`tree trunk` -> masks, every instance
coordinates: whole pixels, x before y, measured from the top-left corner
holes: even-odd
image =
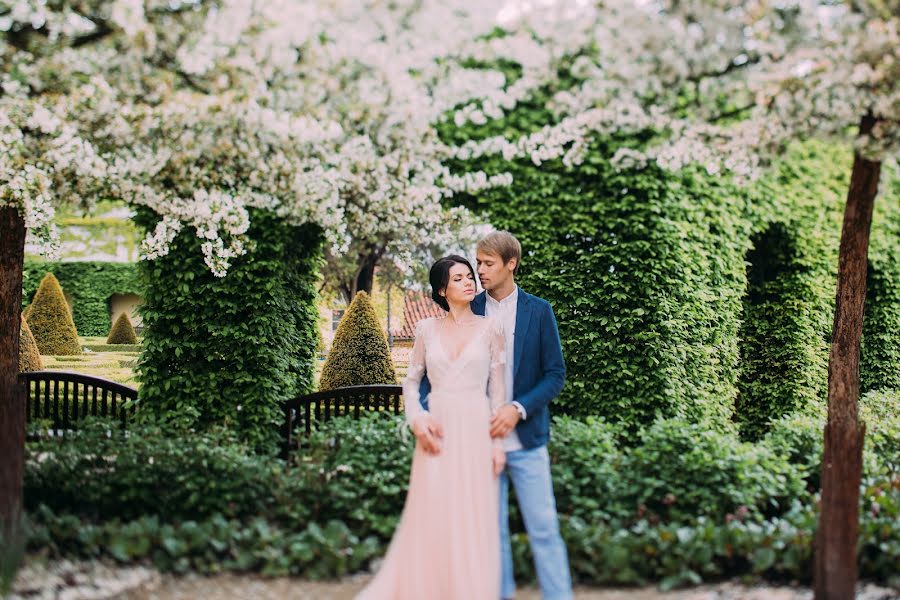
[[[359,291],[364,291],[371,296],[374,283],[374,275],[375,269],[382,255],[382,251],[373,251],[364,256],[360,255],[360,265],[354,282],[349,301],[351,301]]]
[[[15,207],[0,207],[0,537],[8,540],[19,522],[22,494],[24,463],[25,420],[24,389],[18,380],[20,324],[25,233],[24,220]]]
[[[863,441],[866,427],[858,422],[859,376],[859,360],[866,290],[867,256],[873,210],[880,174],[881,163],[867,160],[856,153],[844,215],[840,245],[836,305],[829,362],[828,399],[828,418],[824,433],[824,451],[822,467],[821,513],[816,535],[814,584],[816,600],[853,600],[857,577],[857,546],[859,522],[859,491],[861,480]],[[860,134],[864,135],[871,131],[875,121],[871,116],[865,116],[860,125]]]

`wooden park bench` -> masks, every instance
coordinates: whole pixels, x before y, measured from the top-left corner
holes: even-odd
[[[282,432],[283,447],[281,456],[286,459],[300,444],[294,433],[301,430],[305,435],[309,435],[316,426],[333,418],[343,416],[350,416],[355,419],[359,419],[361,415],[369,413],[382,413],[397,415],[402,413],[402,387],[398,385],[367,385],[340,388],[312,393],[289,400],[283,404],[284,418]]]
[[[77,429],[78,422],[86,417],[108,417],[118,420],[123,430],[137,409],[138,390],[128,386],[101,378],[65,371],[33,371],[19,375],[26,386],[26,421],[30,424],[46,422],[47,427],[39,432],[29,429],[28,440],[35,440],[45,435],[62,436]],[[312,393],[288,400],[282,404],[282,457],[286,458],[301,445],[297,433],[307,436],[319,425],[335,417],[346,416],[356,419],[366,413],[380,413],[398,415],[402,412],[402,387],[397,385],[368,385],[347,387]]]
[[[123,430],[127,427],[127,419],[134,414],[138,392],[134,388],[108,380],[79,373],[60,371],[35,371],[22,373],[20,377],[26,388],[26,423],[49,421],[46,433],[53,436],[62,436],[76,429],[78,421],[87,417],[109,417],[119,421]],[[43,433],[31,432],[28,437],[34,439],[41,437]]]

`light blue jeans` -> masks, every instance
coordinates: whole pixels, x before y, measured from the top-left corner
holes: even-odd
[[[566,547],[559,531],[558,520],[551,478],[549,456],[546,446],[507,453],[507,465],[500,478],[500,516],[502,579],[501,598],[514,598],[515,586],[508,520],[508,498],[509,480],[513,484],[530,543],[543,600],[571,600],[573,595]]]

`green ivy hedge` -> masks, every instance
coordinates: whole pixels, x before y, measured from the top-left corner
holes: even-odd
[[[139,367],[141,419],[162,419],[178,427],[203,429],[215,425],[223,425],[239,431],[242,438],[259,448],[275,449],[281,418],[280,404],[285,400],[312,390],[317,336],[316,284],[322,239],[321,230],[313,226],[288,226],[280,218],[266,211],[253,210],[248,235],[251,241],[248,253],[234,260],[226,277],[216,278],[205,265],[200,246],[202,242],[192,229],[185,229],[176,237],[167,256],[139,263],[145,291],[142,313],[145,333]],[[159,217],[140,209],[137,220],[144,227],[151,230]]]
[[[861,386],[864,391],[886,388],[900,389],[900,242],[900,177],[894,177],[887,180],[881,187],[883,194],[877,201],[873,219],[875,223],[870,249],[863,337],[860,368]]]
[[[522,287],[551,301],[557,314],[569,376],[556,411],[575,416],[597,415],[619,424],[632,435],[659,417],[681,417],[725,431],[736,423],[746,438],[757,439],[782,415],[820,410],[825,395],[841,221],[852,157],[850,149],[812,141],[791,148],[760,181],[742,188],[693,167],[670,173],[652,164],[642,169],[616,170],[609,161],[619,148],[643,145],[653,132],[631,137],[592,139],[583,164],[567,168],[559,159],[536,166],[526,159],[508,162],[495,155],[451,163],[455,171],[512,172],[513,186],[458,196],[453,200],[485,214],[495,227],[511,230],[522,241],[525,253],[519,279]],[[873,227],[873,264],[863,374],[869,389],[894,385],[900,371],[898,277],[900,194],[896,175],[886,169],[884,191]],[[453,144],[500,134],[510,139],[538,129],[555,118],[541,107],[547,89],[502,119],[483,126],[445,124],[440,135]]]
[[[521,287],[550,301],[558,319],[568,371],[567,384],[555,407],[568,415],[601,415],[633,434],[659,417],[684,417],[694,422],[705,422],[722,431],[730,429],[738,374],[738,331],[745,274],[743,261],[752,227],[746,218],[747,200],[734,186],[691,169],[672,174],[652,166],[641,172],[617,171],[608,161],[624,140],[592,140],[585,163],[572,169],[556,161],[536,166],[524,160],[511,165],[493,156],[457,168],[480,168],[492,173],[511,168],[514,180],[511,188],[488,190],[465,200],[470,207],[486,213],[495,226],[513,231],[523,244],[524,254],[519,280]]]
[[[744,297],[741,331],[741,372],[736,403],[736,416],[744,436],[756,440],[768,430],[770,422],[798,412],[813,413],[823,408],[827,392],[827,366],[835,298],[840,228],[846,192],[849,184],[849,152],[845,149],[820,143],[809,142],[795,147],[759,185],[752,247],[747,256],[747,290]]]
[[[80,336],[107,336],[111,326],[111,320],[109,300],[113,294],[134,294],[143,295],[136,263],[86,262],[50,262],[33,259],[27,259],[23,271],[23,309],[30,303],[44,275],[51,271],[58,279],[65,293],[71,296],[73,304],[73,319]]]

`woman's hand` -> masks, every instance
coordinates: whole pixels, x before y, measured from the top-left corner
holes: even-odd
[[[493,454],[492,459],[494,475],[497,477],[501,474],[506,464],[506,453],[501,444],[494,444],[493,449]]]
[[[420,416],[416,417],[412,425],[412,430],[420,445],[425,452],[432,455],[439,455],[441,448],[441,440],[443,436],[443,428],[439,422],[427,412],[423,412]]]

